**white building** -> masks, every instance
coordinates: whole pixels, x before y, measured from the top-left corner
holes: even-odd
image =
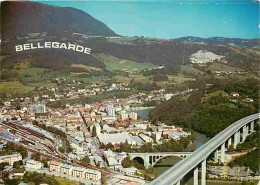
[[[143,141],[147,143],[155,141],[153,139],[153,138],[150,137],[144,134],[139,134],[139,136]]]
[[[95,123],[94,125],[94,129],[92,130],[94,130],[94,134],[97,135],[101,134],[101,127],[99,123]]]
[[[133,120],[137,120],[138,118],[138,114],[134,112],[130,112],[132,113],[129,113],[129,118]]]
[[[107,105],[106,109],[107,109],[108,116],[112,116],[112,117],[116,116],[115,111],[114,105],[112,104],[108,105]]]
[[[123,112],[120,114],[120,118],[123,120],[124,120],[128,119],[128,114]]]
[[[30,106],[31,111],[34,113],[46,113],[46,106],[43,104],[34,104]]]
[[[136,145],[136,142],[129,133],[125,132],[123,132],[121,133],[106,134],[102,134],[98,135],[98,138],[100,142],[106,145],[109,143],[112,143],[114,145],[127,142],[129,143],[127,144]]]
[[[26,161],[26,168],[35,169],[40,169],[44,166],[43,165],[41,162],[37,161],[31,159],[31,160]]]
[[[22,160],[22,156],[19,152],[18,154],[14,154],[2,156],[0,156],[0,163],[2,163],[6,162],[10,165],[13,165],[14,162]]]

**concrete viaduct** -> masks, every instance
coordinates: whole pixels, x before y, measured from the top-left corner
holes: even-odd
[[[182,160],[170,168],[165,172],[151,182],[150,185],[171,185],[175,184],[180,185],[180,182],[185,175],[190,172],[193,172],[193,185],[199,185],[199,167],[201,167],[201,185],[206,185],[206,162],[208,157],[213,153],[215,162],[222,161],[220,162],[225,163],[225,153],[227,148],[233,143],[235,149],[238,143],[245,141],[246,137],[250,134],[254,132],[254,125],[256,121],[259,124],[260,113],[257,113],[238,120],[222,131],[209,141],[190,155],[186,158]],[[218,155],[220,149],[220,160]]]

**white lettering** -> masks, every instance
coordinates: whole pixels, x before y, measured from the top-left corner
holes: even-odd
[[[75,51],[75,47],[77,47],[73,44],[69,44],[68,46],[68,50],[72,49],[73,50]]]
[[[45,48],[51,48],[51,42],[45,42]]]
[[[59,48],[59,42],[52,42],[52,48]]]
[[[34,48],[33,43],[31,43],[31,49],[37,49],[37,47],[35,47]]]
[[[60,47],[60,50],[62,48],[67,49],[67,47],[65,43],[62,43]]]
[[[90,54],[91,52],[91,48],[89,48],[78,45],[68,43],[68,46],[66,43],[52,42],[44,42],[42,45],[39,41],[38,43],[29,43],[21,45],[16,45],[15,48],[16,52],[22,51],[25,50],[35,49],[48,48],[55,48],[64,49],[73,50],[79,52],[83,52],[87,54]]]
[[[84,50],[84,47],[83,47],[79,45],[76,46],[76,51],[81,52],[85,51]]]
[[[24,44],[24,50],[30,50],[30,45],[28,44]]]
[[[89,54],[90,54],[91,50],[90,48],[85,48],[84,51],[84,53]]]
[[[16,52],[20,51],[24,50],[23,49],[22,45],[17,45],[16,47],[15,45]]]
[[[45,48],[39,44],[41,43],[37,43],[38,49],[43,48]]]

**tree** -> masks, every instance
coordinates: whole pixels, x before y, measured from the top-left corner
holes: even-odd
[[[13,163],[13,168],[18,169],[22,168],[21,167],[21,163],[23,164],[22,160],[20,163],[20,161],[17,161]]]
[[[90,159],[88,155],[85,155],[83,159],[81,161],[89,164],[90,163]]]
[[[131,167],[132,164],[131,163],[130,157],[128,156],[122,160],[122,166],[125,168]]]

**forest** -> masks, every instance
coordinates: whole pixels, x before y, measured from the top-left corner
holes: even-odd
[[[155,125],[157,121],[165,122],[170,125],[179,125],[187,128],[191,128],[194,130],[207,135],[208,137],[212,137],[224,129],[237,120],[242,118],[246,116],[257,112],[258,108],[258,93],[257,89],[258,85],[258,80],[253,79],[249,79],[234,83],[222,83],[218,81],[205,91],[203,86],[197,90],[192,92],[189,96],[185,97],[181,96],[175,96],[168,101],[164,102],[159,105],[150,113],[149,118]],[[233,99],[229,95],[230,91],[234,91],[240,93],[241,95],[239,99]],[[243,102],[243,98],[248,97],[253,99],[255,103],[251,104]],[[222,84],[221,86],[217,84]]]

